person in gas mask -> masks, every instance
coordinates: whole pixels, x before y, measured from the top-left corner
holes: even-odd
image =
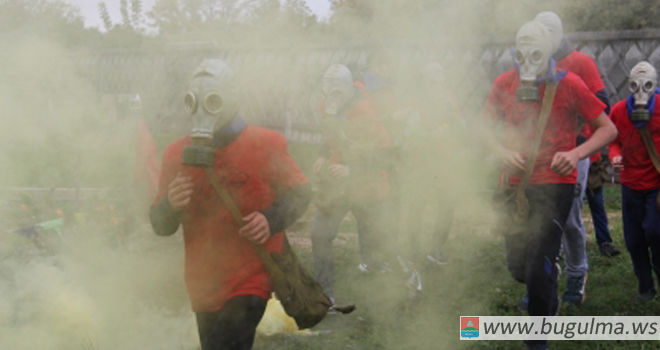
[[[357,222],[359,243],[362,262],[358,267],[364,271],[374,270],[380,252],[379,243],[384,229],[381,225],[381,206],[388,195],[389,189],[385,160],[387,150],[390,144],[390,139],[383,125],[373,99],[367,92],[362,83],[353,80],[352,74],[346,66],[333,63],[324,74],[322,82],[323,100],[321,104],[322,114],[322,133],[324,138],[318,158],[314,164],[314,172],[320,178],[316,205],[318,210],[311,230],[312,248],[317,279],[334,303],[334,263],[332,255],[332,244],[340,224],[348,212],[352,212]]]
[[[616,135],[616,129],[604,112],[605,106],[584,84],[579,77],[570,72],[556,70],[552,57],[553,49],[550,35],[544,26],[536,20],[524,24],[516,34],[515,57],[516,68],[505,72],[497,77],[488,96],[483,112],[487,124],[484,135],[488,145],[502,162],[500,184],[504,189],[510,186],[514,194],[513,200],[502,201],[505,211],[512,214],[508,222],[518,224],[501,228],[505,237],[508,268],[515,279],[526,284],[529,300],[528,311],[531,316],[555,315],[558,309],[557,284],[558,269],[556,265],[560,247],[563,228],[570,211],[577,175],[576,167],[579,160],[584,159],[610,142]],[[594,134],[581,145],[576,146],[578,114],[594,127]],[[547,349],[547,341],[528,341],[528,349]],[[488,130],[495,130],[493,123],[503,124],[500,139]],[[545,114],[548,123],[541,128],[538,124]]]
[[[567,277],[566,289],[562,301],[576,305],[581,305],[587,297],[585,293],[588,269],[588,263],[586,247],[586,232],[581,215],[585,194],[589,197],[588,201],[593,218],[597,241],[601,252],[607,256],[617,255],[619,251],[614,246],[607,225],[607,216],[605,212],[602,194],[602,185],[587,191],[588,176],[603,176],[599,174],[588,174],[600,170],[600,151],[595,153],[590,157],[578,162],[578,177],[573,205],[565,226],[565,233],[563,240],[565,255],[565,270]],[[606,106],[606,114],[610,112],[609,100],[605,91],[605,87],[595,62],[591,57],[578,51],[571,50],[568,42],[564,37],[561,19],[555,12],[545,11],[538,14],[534,19],[544,25],[551,35],[554,52],[553,57],[557,62],[557,67],[571,72],[579,76],[586,85]],[[578,145],[585,141],[592,131],[589,124],[584,124],[577,139]],[[589,167],[593,160],[594,167]]]
[[[630,254],[634,270],[638,280],[638,293],[642,300],[652,299],[656,294],[652,271],[660,278],[660,171],[656,156],[660,150],[660,109],[656,108],[660,92],[657,88],[657,71],[650,63],[643,61],[635,65],[630,72],[629,85],[631,93],[627,100],[619,101],[612,109],[611,118],[618,130],[618,136],[609,148],[609,158],[616,171],[620,171],[620,176],[622,199],[623,228],[626,247]],[[654,162],[650,153],[655,148],[656,162]],[[645,136],[649,140],[648,144],[644,140]]]
[[[297,219],[306,209],[310,196],[310,191],[303,174],[289,155],[284,137],[276,132],[248,124],[238,115],[238,95],[232,71],[221,59],[206,59],[195,70],[183,104],[193,123],[191,133],[169,145],[163,155],[157,195],[151,207],[150,220],[155,233],[162,236],[173,235],[182,224],[185,247],[185,279],[192,308],[196,315],[202,349],[251,349],[256,327],[262,316],[271,293],[269,278],[253,246],[262,244],[267,252],[280,251],[283,243],[283,230]],[[239,226],[213,188],[206,174],[206,169],[210,169],[235,202],[243,216],[244,226]]]

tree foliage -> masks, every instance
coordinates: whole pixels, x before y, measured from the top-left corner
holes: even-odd
[[[0,44],[7,46],[14,45],[16,41],[26,37],[33,37],[42,40],[52,40],[57,41],[66,46],[80,46],[90,42],[98,41],[99,33],[95,31],[84,28],[83,20],[77,8],[61,0],[0,0]]]
[[[630,0],[626,1],[608,0],[585,0],[570,2],[565,11],[564,16],[569,24],[570,28],[576,31],[629,30],[651,28],[660,28],[660,2],[656,1],[642,0]]]

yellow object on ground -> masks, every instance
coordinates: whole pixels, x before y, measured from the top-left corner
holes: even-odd
[[[273,296],[268,301],[265,312],[257,328],[257,334],[265,336],[271,336],[277,334],[290,334],[309,335],[314,334],[308,330],[299,330],[294,319],[286,314],[279,300]]]

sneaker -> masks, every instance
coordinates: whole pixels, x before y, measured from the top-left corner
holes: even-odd
[[[333,296],[329,296],[328,298],[331,304],[328,310],[327,314],[332,315],[338,314],[338,313],[335,309],[336,304],[335,299]]]
[[[599,244],[599,248],[601,255],[609,257],[613,257],[618,255],[622,252],[619,250],[609,242],[606,242]]]
[[[526,312],[528,311],[529,303],[529,296],[530,295],[526,294],[519,300],[518,305],[518,306],[522,311]]]
[[[358,265],[358,269],[362,272],[365,273],[369,273],[370,271],[369,266],[365,263],[361,263]]]
[[[639,293],[638,297],[640,301],[645,302],[652,300],[656,295],[657,294],[655,289],[651,289],[647,291],[642,293]]]
[[[564,293],[562,300],[563,302],[579,306],[579,305],[583,304],[586,298],[586,294],[585,291],[587,279],[587,275],[586,273],[582,276],[578,277],[574,277],[568,276],[567,281],[566,290]]]
[[[448,261],[442,252],[438,251],[439,252],[431,253],[427,254],[426,259],[430,262],[435,265],[440,266],[447,265]]]
[[[358,265],[358,268],[361,272],[366,273],[387,273],[392,271],[389,264],[387,263],[378,263],[368,264],[364,262],[363,262]]]

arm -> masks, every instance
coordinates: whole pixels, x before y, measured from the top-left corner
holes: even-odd
[[[520,153],[505,147],[501,143],[492,132],[493,128],[487,129],[481,126],[479,129],[487,148],[492,151],[495,155],[503,164],[505,168],[512,172],[525,171],[525,160]]]
[[[177,230],[180,224],[181,218],[181,212],[176,212],[170,204],[167,198],[166,198],[151,206],[149,215],[152,228],[157,235],[162,236],[168,236],[174,234]]]
[[[500,122],[503,118],[503,113],[499,107],[501,103],[500,92],[498,86],[499,78],[494,83],[485,105],[482,111],[482,123],[479,124],[478,131],[486,146],[503,164],[506,170],[513,173],[525,170],[525,160],[519,152],[505,147],[495,135],[493,130],[496,130],[496,123]]]
[[[608,156],[611,164],[612,164],[613,168],[617,173],[623,170],[623,166],[622,147],[618,134],[615,139],[609,146]],[[614,115],[611,115],[611,118],[614,118]]]
[[[299,186],[285,190],[282,194],[278,195],[277,199],[267,208],[260,211],[268,221],[271,235],[282,231],[298,220],[307,208],[311,198],[311,189],[308,183]]]
[[[311,191],[305,177],[297,165],[289,155],[284,137],[278,134],[273,134],[271,141],[271,148],[272,152],[269,156],[269,165],[266,170],[269,183],[276,193],[276,197],[269,207],[249,214],[243,218],[245,225],[239,230],[239,234],[255,243],[262,244],[266,242],[272,234],[280,232],[293,223],[304,213],[310,201]]]
[[[164,154],[158,186],[158,193],[150,209],[149,215],[151,226],[156,234],[162,236],[166,236],[174,234],[180,225],[182,213],[182,209],[190,203],[193,186],[191,178],[182,176],[176,172],[177,168],[168,160],[173,157],[167,149]]]
[[[567,152],[557,152],[555,155],[551,164],[551,169],[558,174],[564,176],[568,176],[574,171],[577,166],[577,162],[590,156],[591,154],[596,152],[616,138],[617,134],[616,128],[610,119],[602,112],[590,125],[594,128],[593,134],[587,141]]]
[[[590,124],[594,129],[592,136],[584,143],[574,149],[577,153],[580,160],[587,158],[592,154],[598,151],[611,142],[617,137],[617,129],[605,113],[603,113]]]

